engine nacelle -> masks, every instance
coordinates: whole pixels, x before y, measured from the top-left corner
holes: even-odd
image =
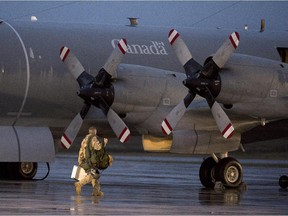
[[[144,66],[134,65],[122,64],[117,68],[118,76],[114,86],[115,95],[112,107],[117,113],[124,114],[123,116],[124,120],[131,124],[142,134],[157,134],[160,136],[163,134],[161,128],[161,123],[171,107],[179,103],[180,99],[185,97],[187,93],[187,88],[181,83],[187,76],[183,73],[176,72]]]
[[[125,104],[124,111],[122,105],[120,109],[126,113],[133,112],[147,112],[154,110],[158,105],[166,86],[166,80],[165,71],[160,69],[142,66],[137,65],[133,65],[121,64],[118,68],[118,80],[114,85],[115,97],[113,107],[117,112],[118,108],[117,105],[120,103]],[[157,86],[158,92],[156,94],[154,90],[155,86]],[[142,90],[145,89],[145,91]]]
[[[0,126],[0,137],[1,135],[0,145],[1,149],[0,154],[1,162],[52,162],[55,158],[55,154],[54,143],[52,135],[48,127],[37,127],[5,126]]]
[[[286,106],[286,100],[281,101],[279,98],[288,96],[288,66],[284,63],[267,59],[244,55],[236,54],[230,58],[225,67],[219,74],[221,79],[221,90],[216,99],[219,102],[233,109],[237,109],[238,112],[252,116],[270,117],[280,116],[284,114],[284,109],[273,110],[274,104]]]

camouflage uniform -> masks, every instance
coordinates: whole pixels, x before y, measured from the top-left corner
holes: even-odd
[[[104,138],[104,144],[102,144],[96,134],[97,134],[96,128],[92,128],[91,131],[89,128],[89,133],[84,139],[81,144],[81,147],[79,153],[78,160],[79,166],[83,168],[87,174],[84,178],[75,183],[76,194],[80,195],[82,186],[83,186],[91,182],[93,189],[92,196],[102,196],[104,193],[100,191],[100,180],[99,182],[100,175],[99,170],[105,169],[110,165],[112,165],[112,157],[106,153],[105,148],[106,144],[108,140]]]

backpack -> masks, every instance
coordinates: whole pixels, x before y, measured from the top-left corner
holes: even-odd
[[[103,142],[99,142],[101,143],[101,149],[99,150],[92,150],[90,147],[91,155],[91,161],[96,168],[102,170],[106,169],[109,165],[109,155],[108,155],[104,146],[102,143]],[[99,139],[98,136],[97,139]]]
[[[78,159],[78,163],[79,165],[83,163],[85,160],[85,154],[87,143],[91,142],[91,139],[94,137],[90,135],[90,134],[88,135],[82,140],[81,145],[79,152]]]
[[[107,154],[104,146],[103,145],[100,151],[102,151],[100,156],[99,159],[97,167],[98,169],[103,170],[107,168],[110,164],[109,163],[109,155]]]

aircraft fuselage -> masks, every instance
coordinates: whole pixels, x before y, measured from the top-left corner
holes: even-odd
[[[114,84],[114,100],[113,107],[115,111],[127,116],[123,119],[145,133],[161,134],[160,124],[165,116],[186,94],[188,90],[181,84],[186,76],[167,40],[168,28],[116,26],[99,26],[78,24],[36,23],[15,23],[11,24],[19,34],[25,46],[25,51],[14,31],[3,21],[0,25],[0,92],[1,110],[0,114],[1,124],[6,125],[43,125],[53,127],[65,127],[71,119],[81,108],[83,102],[76,94],[78,87],[77,83],[63,65],[59,57],[59,49],[64,45],[69,47],[77,55],[87,72],[95,76],[102,66],[119,39],[123,37],[128,40],[128,49],[122,65],[118,68],[118,77]],[[213,54],[231,32],[230,30],[214,30],[214,31],[185,28],[179,30],[196,60],[202,64],[209,55]],[[241,43],[237,52],[273,59],[280,59],[274,46],[287,46],[283,35],[273,42],[273,37],[268,33],[240,32]],[[198,104],[192,106],[207,107],[200,97]],[[213,122],[209,113],[204,124],[208,124],[208,118]],[[199,118],[192,119],[201,127],[202,122],[197,122]],[[92,119],[96,118],[93,113],[88,116]],[[220,93],[219,98],[227,99]],[[137,66],[137,65],[148,66],[152,68]],[[159,121],[159,125],[154,123]]]

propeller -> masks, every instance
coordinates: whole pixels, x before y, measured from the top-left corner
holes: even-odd
[[[187,76],[183,83],[189,90],[188,94],[186,96],[178,105],[174,107],[161,124],[162,130],[164,134],[169,135],[173,130],[184,114],[186,110],[197,94],[205,98],[210,108],[216,123],[223,137],[229,139],[233,134],[234,128],[229,118],[224,111],[215,98],[220,93],[220,88],[219,71],[225,64],[238,46],[240,38],[238,32],[233,32],[217,51],[212,58],[208,58],[203,67],[196,61],[194,59],[188,48],[176,30],[173,29],[169,32],[168,39],[185,71]]]
[[[84,101],[84,105],[80,112],[77,114],[66,129],[61,139],[62,146],[67,149],[70,148],[79,131],[86,116],[91,106],[92,105],[99,108],[105,114],[112,129],[118,138],[122,143],[127,141],[130,136],[130,131],[123,121],[111,107],[114,99],[114,89],[112,83],[112,78],[117,78],[116,69],[121,61],[127,50],[127,43],[125,39],[121,39],[105,63],[98,73],[95,78],[91,74],[87,73],[81,63],[68,47],[62,47],[60,51],[60,57],[61,59],[78,83],[80,88],[77,93]]]

